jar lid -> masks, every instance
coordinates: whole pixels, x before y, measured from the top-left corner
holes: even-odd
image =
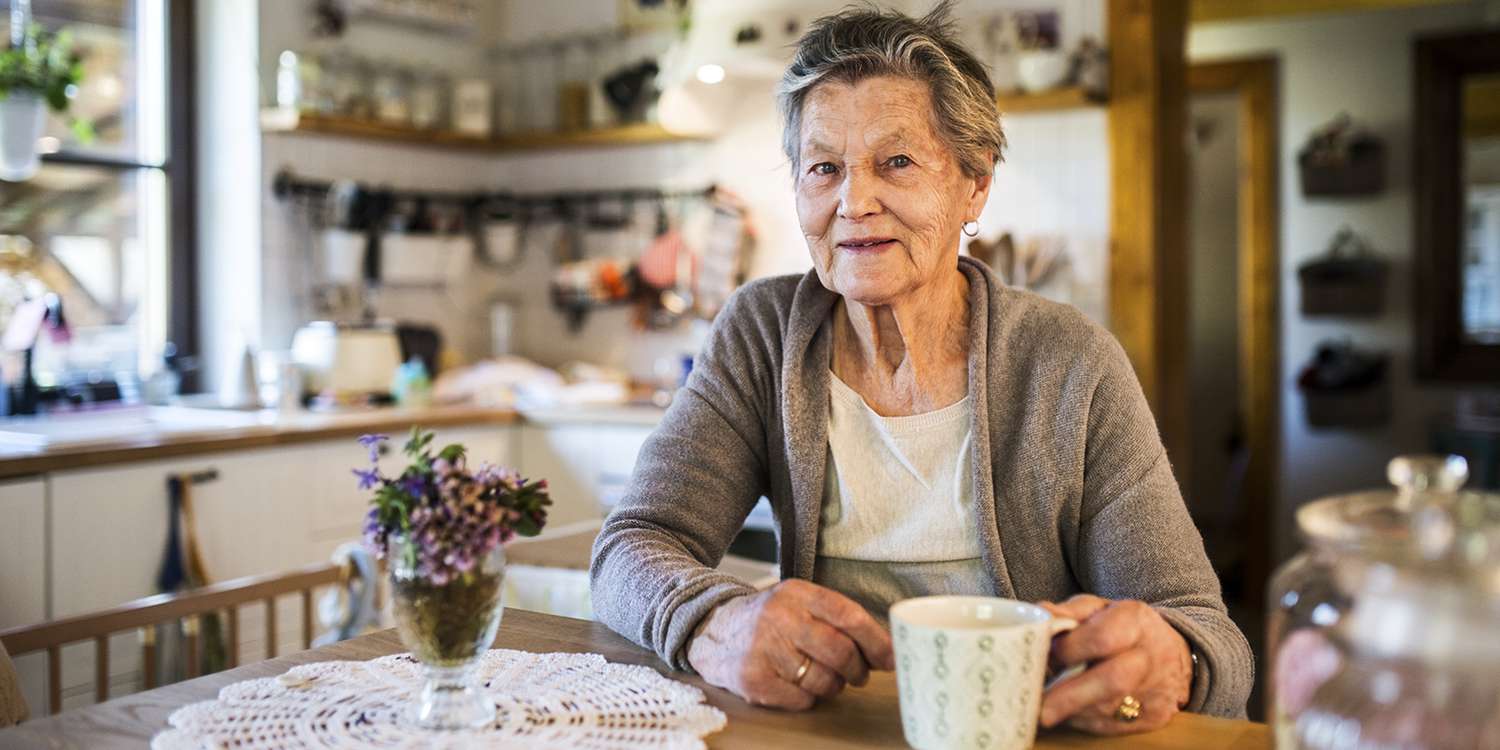
[[[1311,502],[1298,509],[1296,516],[1298,527],[1309,542],[1384,559],[1404,557],[1411,549],[1415,533],[1414,514],[1430,504],[1429,498],[1450,496],[1460,488],[1468,478],[1467,463],[1459,456],[1405,455],[1394,459],[1387,465],[1387,477],[1395,489],[1366,491],[1334,496]]]

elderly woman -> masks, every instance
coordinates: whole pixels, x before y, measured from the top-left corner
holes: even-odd
[[[800,710],[893,665],[886,610],[899,599],[932,593],[994,595],[1036,601],[1083,624],[1053,643],[1053,665],[1087,665],[1086,671],[1047,692],[1040,719],[1102,734],[1159,728],[1180,710],[1242,716],[1253,675],[1248,644],[1226,615],[1218,584],[1184,504],[1140,388],[1118,343],[1073,308],[1006,287],[986,266],[959,255],[960,232],[974,233],[1004,141],[988,75],[974,57],[955,42],[946,2],[923,19],[859,8],[819,20],[803,38],[778,92],[800,223],[814,263],[810,273],[748,283],[725,307],[693,372],[639,458],[628,493],[607,520],[594,548],[591,583],[598,617],[667,661],[759,704]],[[713,569],[761,496],[769,497],[777,522],[783,582],[762,592]]]

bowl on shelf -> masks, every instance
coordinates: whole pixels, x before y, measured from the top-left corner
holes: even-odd
[[[1069,67],[1068,56],[1058,48],[1021,51],[1017,56],[1017,79],[1023,91],[1029,93],[1037,93],[1060,87],[1066,80]]]

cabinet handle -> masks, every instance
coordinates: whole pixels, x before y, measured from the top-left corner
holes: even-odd
[[[205,470],[197,472],[178,475],[178,478],[190,485],[197,485],[219,480],[219,473],[216,469],[210,468]]]

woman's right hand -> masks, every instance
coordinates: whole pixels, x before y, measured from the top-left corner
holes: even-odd
[[[794,710],[809,709],[818,698],[832,697],[847,684],[862,686],[867,680],[869,670],[894,670],[894,659],[890,634],[856,602],[836,592],[803,580],[792,579],[759,593],[725,601],[706,616],[687,647],[687,662],[709,683],[732,691],[754,704]],[[809,656],[811,660],[800,681],[795,678],[800,667]]]

